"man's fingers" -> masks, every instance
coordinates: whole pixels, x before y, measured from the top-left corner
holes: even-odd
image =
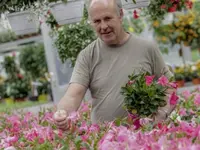
[[[67,120],[63,120],[65,121],[57,122],[56,120],[56,124],[59,126],[67,125]]]

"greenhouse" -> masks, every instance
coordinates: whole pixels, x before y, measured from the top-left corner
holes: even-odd
[[[195,0],[0,0],[0,150],[200,150],[200,43],[200,0]]]

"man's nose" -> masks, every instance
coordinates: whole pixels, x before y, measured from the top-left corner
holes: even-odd
[[[104,21],[102,21],[100,26],[102,30],[103,29],[104,30],[108,28],[108,24]]]

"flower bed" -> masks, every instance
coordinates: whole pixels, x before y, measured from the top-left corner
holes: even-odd
[[[52,149],[57,150],[66,149],[96,150],[94,149],[105,150],[131,149],[140,150],[158,150],[162,149],[167,150],[175,150],[179,149],[184,150],[196,150],[200,149],[200,118],[199,114],[200,110],[199,106],[200,104],[200,88],[191,93],[188,91],[184,91],[180,96],[179,103],[168,120],[162,123],[154,124],[148,119],[140,119],[141,128],[135,131],[135,126],[130,124],[131,120],[127,118],[123,120],[117,119],[113,122],[106,123],[97,125],[98,124],[91,124],[90,119],[90,103],[83,103],[78,112],[72,113],[69,117],[69,129],[65,132],[58,130],[54,124],[52,117],[53,117],[53,109],[43,110],[37,115],[30,113],[0,113],[0,149],[14,150],[17,149],[35,149],[39,150]]]

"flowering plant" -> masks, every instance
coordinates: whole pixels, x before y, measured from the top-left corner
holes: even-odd
[[[193,2],[190,0],[151,0],[149,6],[147,8],[146,12],[147,16],[149,15],[153,21],[154,20],[160,19],[163,20],[165,15],[165,14],[170,13],[177,12],[175,11],[180,11],[184,8],[191,9],[193,5]]]
[[[124,105],[128,112],[139,115],[139,117],[153,117],[157,112],[159,108],[159,107],[163,107],[168,103],[165,99],[166,95],[167,97],[167,92],[168,88],[175,88],[177,87],[175,83],[174,82],[170,82],[167,77],[164,76],[164,75],[159,78],[157,82],[155,79],[155,76],[150,76],[149,72],[146,72],[138,74],[133,73],[133,74],[129,76],[129,80],[127,84],[123,87],[122,88],[122,94],[124,97]],[[177,97],[175,93],[173,93],[169,98],[170,104],[176,104],[178,98]]]

